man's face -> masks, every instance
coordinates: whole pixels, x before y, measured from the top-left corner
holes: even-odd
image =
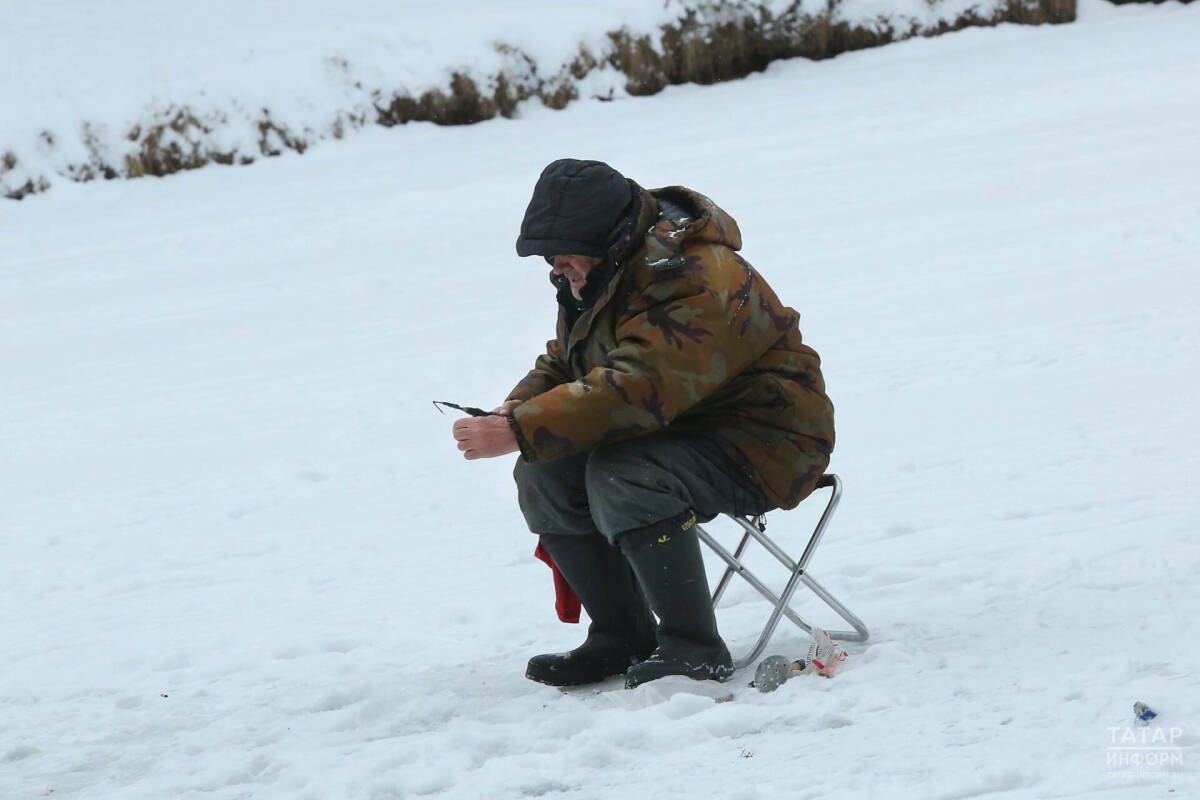
[[[601,262],[601,258],[570,254],[561,254],[554,257],[551,271],[556,275],[562,275],[566,277],[569,283],[572,295],[578,300],[582,299],[581,292],[586,282],[587,276],[592,269]]]

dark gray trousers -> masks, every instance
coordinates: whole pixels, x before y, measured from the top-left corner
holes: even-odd
[[[598,531],[614,544],[619,534],[673,517],[691,508],[705,522],[720,513],[751,514],[763,513],[772,507],[759,490],[742,475],[716,443],[701,436],[689,436],[661,432],[601,447],[587,453],[542,464],[518,458],[514,471],[520,508],[532,533],[589,535]]]

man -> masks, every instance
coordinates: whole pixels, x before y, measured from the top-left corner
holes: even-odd
[[[547,166],[536,184],[515,246],[520,256],[542,255],[550,265],[559,305],[557,336],[493,415],[456,421],[452,431],[467,460],[521,452],[514,471],[519,505],[531,530],[586,609],[591,622],[584,644],[567,653],[539,655],[529,661],[526,677],[549,685],[579,685],[623,674],[628,688],[671,674],[722,681],[734,673],[730,654],[717,630],[695,525],[721,513],[758,514],[776,507],[791,508],[810,493],[827,467],[834,442],[833,407],[825,395],[818,354],[802,343],[797,313],[783,305],[760,275],[736,253],[742,243],[736,222],[704,196],[679,186],[647,191],[602,162],[561,159]]]

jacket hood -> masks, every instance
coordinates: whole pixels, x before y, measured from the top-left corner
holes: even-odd
[[[657,219],[646,235],[646,264],[655,269],[668,269],[680,266],[684,263],[683,248],[690,243],[703,243],[722,244],[735,251],[740,249],[742,243],[740,231],[735,220],[706,196],[681,186],[672,186],[649,191],[656,202],[658,210]]]

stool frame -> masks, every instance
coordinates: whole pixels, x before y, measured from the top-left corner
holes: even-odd
[[[727,566],[713,593],[712,603],[715,609],[736,573],[775,606],[756,643],[748,653],[734,661],[735,667],[741,669],[751,664],[760,656],[772,637],[781,619],[785,617],[810,635],[814,626],[798,615],[789,605],[797,589],[803,584],[852,627],[852,631],[828,630],[829,636],[838,641],[865,642],[870,634],[861,620],[808,573],[807,568],[841,499],[843,484],[837,475],[825,474],[818,483],[816,489],[831,488],[829,500],[799,560],[795,560],[765,533],[765,523],[758,525],[755,518],[727,514],[744,532],[738,545],[732,553],[700,525],[695,526],[699,537]],[[747,568],[742,559],[750,540],[756,541],[788,570],[789,577],[782,591],[777,594]]]

